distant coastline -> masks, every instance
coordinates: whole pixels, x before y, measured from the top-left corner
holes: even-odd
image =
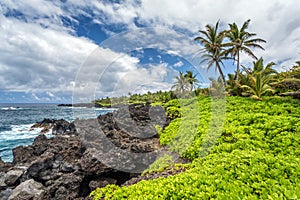
[[[75,104],[59,104],[56,106],[63,107],[80,107],[95,108],[99,108],[105,107],[103,106],[99,104],[89,103],[77,103]],[[106,107],[107,107],[106,105],[105,108]]]

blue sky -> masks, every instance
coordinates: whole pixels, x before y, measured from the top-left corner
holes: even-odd
[[[168,90],[171,86],[178,71],[193,70],[202,82],[206,83],[208,78],[217,76],[214,70],[207,71],[205,64],[199,65],[200,60],[197,51],[201,46],[193,41],[199,29],[203,29],[206,24],[213,24],[220,19],[222,27],[226,27],[228,23],[237,22],[240,26],[246,19],[251,19],[249,30],[258,34],[258,36],[266,40],[265,51],[255,50],[257,57],[263,56],[265,62],[277,62],[277,69],[289,68],[295,61],[299,60],[300,44],[300,4],[298,0],[249,1],[221,0],[212,1],[208,0],[186,0],[177,2],[170,0],[129,0],[125,1],[69,0],[57,0],[53,1],[39,0],[16,1],[12,0],[1,0],[0,5],[0,103],[7,102],[52,102],[90,101],[96,97],[117,96],[126,94],[130,91],[141,92],[160,90]],[[251,67],[252,59],[242,54],[242,64]],[[233,66],[231,62],[225,65],[225,73],[233,72]]]

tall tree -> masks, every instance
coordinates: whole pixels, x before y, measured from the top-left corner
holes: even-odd
[[[239,29],[236,23],[229,24],[230,30],[228,31],[226,36],[227,36],[230,41],[230,42],[226,44],[230,47],[227,49],[227,53],[230,53],[236,61],[236,76],[235,78],[238,82],[239,78],[240,59],[240,55],[243,51],[245,53],[256,60],[257,60],[257,58],[251,50],[251,48],[258,48],[264,50],[264,48],[258,43],[265,43],[266,41],[262,39],[258,38],[252,38],[257,35],[254,33],[250,33],[246,31],[248,28],[251,19],[247,19],[249,20],[245,21],[241,28]]]
[[[209,25],[209,24],[205,26],[205,30],[199,30],[200,36],[197,37],[193,40],[200,41],[203,46],[204,44],[204,48],[200,50],[203,53],[201,57],[202,59],[201,63],[207,62],[208,64],[208,69],[215,65],[216,69],[217,70],[218,70],[220,74],[222,81],[223,85],[227,84],[225,83],[225,77],[220,64],[224,65],[223,62],[224,59],[227,59],[226,53],[224,49],[225,44],[223,43],[226,35],[226,31],[219,32],[218,27],[219,29],[219,21],[218,21],[215,26]]]
[[[189,83],[187,77],[181,72],[180,71],[178,76],[176,76],[176,81],[172,87],[173,90],[175,87],[175,90],[182,94],[186,91],[187,91],[189,87]]]
[[[198,75],[194,74],[193,73],[193,72],[188,70],[188,72],[187,70],[185,75],[184,75],[187,80],[188,84],[189,82],[190,87],[190,91],[192,91],[197,83],[199,83],[199,80],[195,77]]]

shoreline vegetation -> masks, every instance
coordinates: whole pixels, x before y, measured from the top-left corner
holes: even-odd
[[[221,76],[217,79],[210,79],[211,83],[209,88],[197,88],[198,81],[192,71],[179,72],[168,100],[149,101],[153,105],[161,105],[165,108],[167,116],[172,119],[168,126],[158,128],[159,140],[161,145],[168,147],[170,151],[178,153],[180,157],[188,159],[192,163],[180,165],[180,168],[186,169],[182,173],[172,176],[145,181],[141,181],[131,186],[119,186],[112,184],[97,189],[90,194],[95,200],[102,199],[239,199],[243,198],[254,199],[300,199],[300,170],[299,166],[300,132],[300,103],[300,60],[283,72],[278,72],[273,68],[275,63],[271,62],[266,64],[252,52],[253,48],[265,49],[260,44],[266,41],[247,31],[251,20],[247,20],[240,28],[235,23],[229,24],[229,30],[220,30],[218,21],[215,26],[207,25],[204,30],[199,30],[199,36],[194,39],[202,45],[200,52],[202,63],[207,63],[208,68],[215,67]],[[208,136],[208,127],[212,118],[212,97],[215,102],[222,101],[223,96],[226,100],[226,111],[224,124],[221,128],[221,134],[207,156],[203,156],[203,143]],[[155,161],[146,173],[158,173],[179,168],[169,155]],[[224,60],[232,60],[236,65],[235,74],[229,74],[226,80],[222,69]],[[239,58],[243,53],[254,59],[252,67],[245,67]],[[106,106],[111,100],[107,98],[94,101],[100,104],[105,102]],[[132,102],[141,101],[136,94]]]
[[[207,25],[204,30],[199,31],[199,36],[194,39],[202,44],[201,57],[208,67],[215,67],[220,75],[216,80],[211,78],[210,88],[198,87],[199,82],[193,72],[189,71],[179,73],[173,86],[170,91],[149,92],[145,94],[130,94],[120,97],[107,97],[85,104],[62,104],[58,106],[99,107],[103,108],[118,107],[119,109],[94,119],[73,121],[72,132],[64,131],[57,131],[58,135],[48,140],[43,134],[36,138],[33,145],[14,148],[14,163],[5,163],[0,160],[0,197],[14,200],[28,195],[29,198],[48,199],[129,199],[300,199],[300,193],[300,94],[300,61],[282,73],[274,70],[274,62],[264,63],[263,59],[253,54],[252,48],[264,49],[259,43],[266,43],[263,39],[257,38],[255,33],[246,32],[251,20],[247,20],[240,29],[235,23],[229,24],[229,30],[219,30],[219,22],[214,25]],[[144,158],[148,161],[143,164],[143,171],[136,173],[129,173],[104,165],[112,160],[121,165],[128,163],[128,160],[117,161],[117,156],[98,156],[89,145],[84,146],[81,139],[89,135],[94,145],[105,148],[103,138],[99,137],[99,125],[104,134],[116,147],[132,153],[144,153],[155,152],[155,156]],[[236,72],[225,77],[222,68],[223,60],[232,59],[236,64]],[[240,60],[241,53],[245,53],[254,59],[252,67],[245,67]],[[45,126],[49,129],[61,130],[57,121],[45,120],[49,125],[41,123],[35,126]],[[222,124],[211,122],[222,118]],[[67,122],[62,121],[67,128],[71,125]],[[150,133],[151,137],[141,137]],[[112,149],[103,149],[108,152]],[[32,190],[28,191],[29,184]]]

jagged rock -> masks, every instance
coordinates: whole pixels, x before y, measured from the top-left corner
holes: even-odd
[[[7,178],[7,174],[3,172],[0,172],[0,188],[8,187],[7,186],[7,184],[5,182]]]
[[[31,128],[31,129],[38,128],[43,128],[41,132],[42,133],[46,133],[51,131],[52,134],[57,135],[62,134],[66,134],[70,135],[77,134],[76,128],[74,124],[75,123],[71,123],[63,119],[58,120],[54,119],[45,119],[40,122],[36,122]]]
[[[7,185],[8,186],[14,186],[20,178],[23,175],[24,171],[20,169],[16,169],[14,170],[15,169],[8,171],[6,174],[6,178],[5,182]]]
[[[73,174],[63,174],[60,178],[52,182],[52,184],[48,187],[47,188],[49,194],[56,199],[74,199],[79,197],[80,193],[80,188],[83,180],[82,176],[80,176]]]
[[[112,178],[106,177],[101,177],[96,180],[93,180],[89,183],[89,187],[91,191],[97,189],[95,188],[100,188],[104,187],[109,184],[117,184],[117,180]]]
[[[103,187],[108,184],[116,184],[121,185],[133,177],[138,176],[141,171],[149,166],[156,158],[160,147],[157,133],[154,127],[155,124],[165,125],[165,116],[162,109],[158,108],[153,108],[148,105],[137,104],[121,108],[117,111],[100,116],[96,119],[80,120],[76,120],[71,123],[64,120],[59,120],[45,119],[41,122],[33,126],[33,128],[41,127],[51,129],[56,136],[49,138],[42,134],[35,138],[33,144],[26,147],[19,146],[13,149],[14,160],[12,164],[6,163],[0,160],[0,196],[9,196],[9,186],[10,184],[14,192],[10,195],[12,199],[84,199],[94,189],[98,187]],[[127,172],[122,172],[125,165]],[[19,168],[16,166],[23,166],[24,168]],[[129,156],[121,155],[125,153]],[[29,192],[32,188],[33,192]],[[146,157],[143,155],[147,153]]]
[[[31,163],[25,174],[25,178],[27,179],[29,178],[33,178],[36,180],[45,181],[49,179],[49,171],[51,171],[54,159],[54,154],[49,152],[45,152],[41,157]]]
[[[8,200],[16,200],[27,199],[40,200],[44,200],[47,195],[44,187],[41,183],[37,182],[32,179],[23,182],[19,185],[13,190],[11,195],[9,196]]]
[[[10,188],[8,188],[2,191],[0,191],[0,199],[3,200],[7,200],[12,193],[12,189]]]
[[[0,156],[0,172],[7,172],[10,167],[12,167],[12,164],[11,163],[7,163],[2,160]]]
[[[96,154],[98,154],[89,148],[88,151],[87,149],[83,155],[80,160],[80,164],[82,169],[85,173],[91,173],[97,175],[99,175],[103,173],[107,172],[112,169],[111,168],[102,163],[101,160],[98,159]]]
[[[30,163],[36,159],[36,156],[39,156],[45,152],[48,148],[48,146],[49,146],[47,137],[44,135],[38,135],[40,136],[36,137],[32,145],[31,145],[27,147],[19,146],[13,149],[13,154],[14,158],[13,162],[14,164],[19,163],[17,164],[24,163]]]

